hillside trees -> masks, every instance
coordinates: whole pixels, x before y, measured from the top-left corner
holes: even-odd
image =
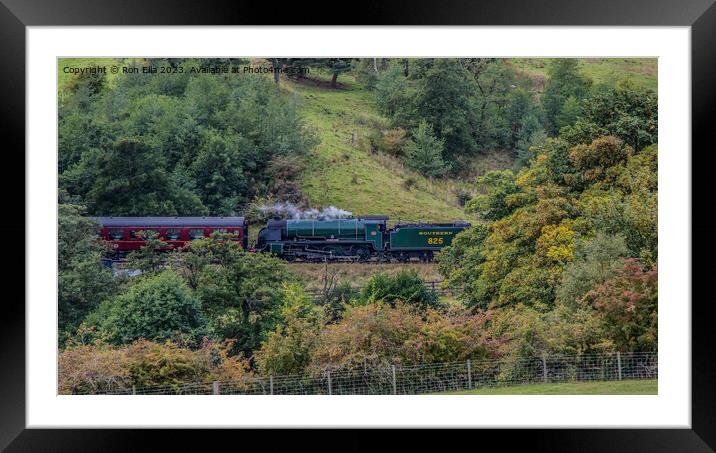
[[[413,102],[408,127],[413,128],[419,127],[419,122],[424,121],[432,126],[436,136],[444,141],[447,160],[456,155],[473,155],[477,150],[477,143],[471,132],[476,129],[476,107],[472,99],[475,92],[475,86],[470,77],[469,73],[456,62],[451,60],[439,59],[434,62],[421,78],[416,81],[416,92]]]
[[[621,81],[614,89],[597,93],[582,104],[582,113],[574,124],[567,125],[561,134],[571,145],[590,142],[599,136],[612,135],[619,138],[635,150],[640,150],[649,145],[656,143],[658,138],[658,104],[656,94],[651,91],[637,90],[630,83]]]
[[[291,59],[291,64],[298,67],[303,67],[323,69],[331,73],[331,79],[330,84],[331,88],[337,88],[337,80],[339,75],[347,72],[352,69],[351,62],[352,58],[299,58],[295,59]]]
[[[557,291],[557,299],[566,305],[573,305],[595,286],[604,282],[612,276],[623,265],[623,260],[629,253],[623,235],[609,235],[599,231],[592,239],[584,238],[577,241],[574,248],[574,259],[565,267],[560,285]]]
[[[91,215],[227,215],[238,211],[258,193],[272,190],[269,164],[278,158],[300,156],[317,143],[314,135],[307,129],[291,103],[279,93],[268,78],[235,74],[230,76],[191,74],[188,69],[199,64],[190,60],[173,62],[185,70],[181,75],[135,74],[117,76],[113,86],[106,86],[86,100],[82,109],[76,109],[78,92],[70,93],[60,106],[59,122],[60,187],[84,201]]]
[[[575,59],[563,58],[553,60],[549,68],[548,77],[543,96],[543,104],[551,132],[556,135],[560,128],[571,123],[576,117],[579,112],[579,102],[588,96],[592,82],[579,72],[579,61]]]
[[[76,168],[69,171],[66,181],[86,178],[89,171],[94,177],[88,191],[83,194],[87,199],[90,212],[111,216],[140,216],[163,215],[168,216],[205,214],[209,212],[202,205],[198,196],[180,185],[175,176],[167,172],[164,166],[164,156],[141,139],[131,138],[117,143],[111,148],[86,164],[92,168]]]
[[[92,219],[85,217],[86,210],[84,206],[70,203],[65,199],[66,195],[61,192],[60,203],[58,207],[58,327],[61,345],[65,340],[67,335],[72,333],[79,325],[86,315],[97,307],[105,298],[110,297],[119,289],[119,282],[112,277],[111,270],[102,265],[101,259],[106,250],[104,244],[97,240],[98,224]]]
[[[411,106],[410,101],[413,95],[414,89],[412,85],[405,76],[403,70],[400,66],[394,64],[389,66],[387,70],[380,72],[377,78],[374,90],[375,94],[376,104],[379,112],[389,118],[395,125],[407,125],[410,119],[410,112]]]
[[[471,212],[479,214],[482,218],[490,220],[497,220],[510,214],[514,209],[510,195],[517,193],[518,189],[513,172],[509,170],[502,170],[500,171],[491,171],[476,179],[478,185],[485,187],[486,193],[473,197],[466,205],[466,212]]]
[[[535,158],[513,178],[510,171],[489,173],[477,181],[485,186],[485,194],[476,196],[467,206],[491,222],[485,229],[463,234],[440,257],[441,269],[450,283],[461,289],[461,298],[471,306],[481,310],[521,305],[554,309],[556,300],[568,306],[609,277],[625,258],[639,258],[647,268],[654,262],[657,252],[657,151],[655,145],[635,150],[625,140],[648,133],[653,117],[639,122],[644,131],[624,132],[623,136],[600,136],[574,145],[560,136],[534,148]],[[629,103],[616,110],[609,123],[621,124],[652,95],[641,92],[623,96]],[[597,106],[614,93],[604,93],[595,101]],[[577,119],[577,125],[591,115],[587,113]],[[590,101],[585,101],[586,111],[590,111]],[[625,88],[617,87],[614,94]]]
[[[394,62],[386,70],[379,73],[375,85],[376,102],[380,111],[390,119],[392,126],[402,128],[415,135],[424,122],[431,126],[435,137],[443,142],[442,158],[448,165],[451,172],[456,173],[462,170],[462,164],[477,154],[496,149],[509,149],[515,154],[528,152],[529,148],[540,143],[545,137],[544,126],[544,113],[532,90],[531,82],[525,77],[520,75],[505,61],[497,59],[481,59],[468,58],[459,60],[445,59],[420,59],[412,61],[409,76],[405,76],[404,67]]]

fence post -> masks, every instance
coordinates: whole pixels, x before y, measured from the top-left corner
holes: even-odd
[[[270,394],[273,395],[274,391],[273,382],[273,375],[269,376],[269,382]]]
[[[471,363],[470,359],[467,359],[467,364],[468,382],[468,389],[472,389],[471,369]]]
[[[622,380],[622,368],[621,357],[620,352],[617,352],[617,360],[618,376],[618,380]]]
[[[212,385],[212,394],[217,395],[219,394],[219,383],[218,381],[214,381]]]
[[[392,378],[393,394],[397,394],[396,378],[396,374],[395,365],[391,365],[392,374]]]
[[[136,395],[136,387],[134,384],[132,387],[132,394],[135,395]]]
[[[330,372],[327,372],[327,376],[328,392],[329,395],[332,395],[332,385]]]
[[[543,371],[543,382],[546,383],[547,383],[548,379],[548,374],[546,357],[544,355],[540,358],[542,359]]]

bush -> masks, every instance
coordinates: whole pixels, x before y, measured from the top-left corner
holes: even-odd
[[[58,393],[62,394],[85,393],[90,393],[131,388],[132,383],[126,363],[127,359],[126,352],[109,345],[91,344],[70,347],[59,353],[58,364]]]
[[[408,190],[409,190],[417,185],[417,180],[414,176],[409,176],[405,178],[403,182],[403,186]]]
[[[58,389],[60,394],[91,393],[110,391],[130,391],[132,387],[157,386],[178,386],[185,383],[220,381],[240,381],[253,376],[247,361],[239,357],[229,357],[230,343],[215,343],[204,339],[199,349],[193,350],[171,342],[160,343],[143,340],[139,340],[127,346],[115,346],[97,343],[82,345],[73,345],[60,353],[58,364]]]
[[[591,289],[598,284],[602,283],[615,274],[618,267],[623,266],[623,259],[629,254],[624,238],[618,235],[607,235],[600,232],[590,240],[583,240],[577,241],[574,251],[575,257],[573,261],[565,267],[560,285],[557,291],[557,298],[561,303],[572,306]]]
[[[603,319],[608,336],[619,351],[653,351],[657,350],[658,294],[658,274],[656,265],[647,271],[643,270],[638,259],[626,259],[622,269],[612,278],[603,283],[598,285],[584,296],[583,302],[596,308],[599,314]]]
[[[97,327],[99,337],[113,344],[126,344],[141,338],[161,341],[172,338],[183,337],[193,340],[199,339],[204,332],[205,326],[200,303],[183,280],[170,269],[159,274],[141,278],[124,293],[102,303],[98,309],[89,315],[85,322],[85,327]]]
[[[400,156],[403,155],[403,148],[406,142],[406,131],[402,128],[395,128],[383,132],[382,137],[382,149],[389,154],[396,156]]]
[[[438,295],[433,291],[427,288],[424,282],[414,269],[402,270],[394,276],[383,273],[376,274],[370,279],[362,291],[362,302],[367,303],[384,302],[393,307],[398,301],[424,309],[428,307],[434,307],[438,305],[439,301]]]
[[[472,198],[472,193],[466,190],[462,189],[461,189],[457,191],[456,195],[456,199],[459,205],[459,206],[464,207]]]
[[[324,308],[323,318],[325,322],[329,323],[339,321],[342,317],[347,305],[353,304],[361,298],[361,290],[353,286],[348,282],[342,282],[331,289],[316,301]]]
[[[282,375],[303,373],[310,361],[310,355],[317,339],[319,327],[319,313],[303,289],[297,285],[290,285],[285,288],[285,301],[281,309],[282,321],[273,332],[269,333],[261,348],[255,355],[259,370],[265,375]]]
[[[460,311],[443,313],[430,309],[423,314],[400,302],[393,307],[383,303],[368,305],[348,308],[344,319],[338,323],[324,326],[319,336],[309,369],[314,372],[339,369],[360,369],[374,367],[386,367],[391,364],[407,365],[484,358],[490,355],[491,347],[484,337],[484,315],[468,315]]]

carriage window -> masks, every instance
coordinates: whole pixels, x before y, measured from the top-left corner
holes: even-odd
[[[166,239],[169,240],[180,240],[181,230],[177,228],[170,228],[172,229],[167,229],[166,234]]]
[[[137,234],[136,233],[140,230],[134,230],[134,229],[129,231],[129,236],[131,239],[135,239],[137,238]]]
[[[200,228],[193,228],[191,229],[190,230],[190,237],[192,240],[204,238],[204,229]]]
[[[123,239],[124,235],[124,230],[119,228],[113,228],[109,230],[109,235],[110,239],[115,240],[119,240]]]

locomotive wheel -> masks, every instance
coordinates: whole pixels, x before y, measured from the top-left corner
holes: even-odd
[[[363,262],[368,261],[370,258],[370,252],[366,249],[362,247],[358,247],[360,248],[357,248],[356,253],[358,256],[358,261]]]

